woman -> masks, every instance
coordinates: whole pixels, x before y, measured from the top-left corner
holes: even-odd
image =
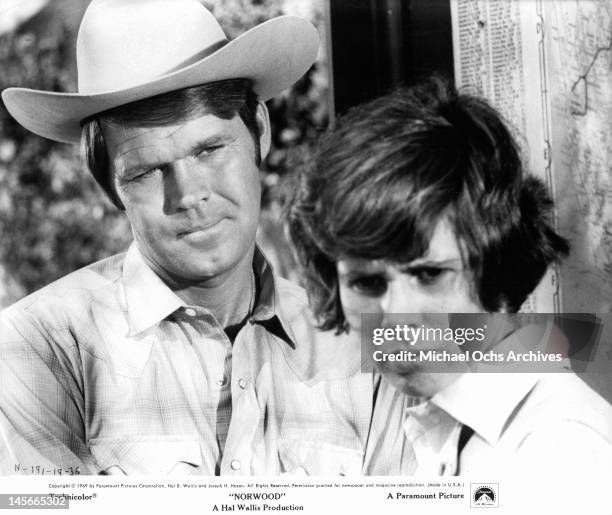
[[[548,218],[552,205],[542,182],[524,172],[518,147],[498,113],[482,99],[459,93],[438,78],[425,83],[375,100],[349,112],[322,138],[317,149],[298,174],[296,191],[289,207],[289,231],[303,269],[305,284],[322,330],[360,331],[363,320],[375,318],[379,327],[391,327],[395,314],[410,314],[410,327],[435,327],[435,316],[444,313],[515,313],[537,285],[550,265],[568,253],[568,242],[555,232]],[[467,374],[465,364],[422,362],[382,361],[375,363],[384,378],[379,385],[364,471],[373,474],[465,474],[532,470],[565,471],[588,465],[590,471],[604,472],[612,461],[612,407],[571,372],[560,374]],[[489,317],[502,332],[488,344],[509,349],[516,343],[541,339],[544,334],[528,326],[517,330],[501,314]],[[449,352],[462,353],[455,342],[443,342]],[[390,353],[398,351],[398,342],[391,342]]]

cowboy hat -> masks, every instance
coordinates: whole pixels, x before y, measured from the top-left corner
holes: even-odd
[[[319,43],[318,33],[310,23],[298,17],[281,16],[262,23],[229,42],[215,17],[197,0],[93,0],[83,17],[77,39],[78,93],[61,93],[9,87],[1,95],[9,112],[22,126],[41,136],[65,143],[77,143],[80,138],[82,120],[101,112],[132,102],[176,90],[211,82],[234,78],[247,78],[252,80],[254,92],[264,101],[276,95],[291,85],[306,72],[315,60]]]

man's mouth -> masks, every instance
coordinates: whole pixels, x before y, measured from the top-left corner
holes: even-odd
[[[194,233],[203,232],[207,231],[217,226],[224,219],[219,219],[214,221],[202,224],[195,225],[188,228],[182,230],[177,234],[179,238],[187,236]]]

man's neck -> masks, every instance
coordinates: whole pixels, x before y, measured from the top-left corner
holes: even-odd
[[[182,300],[191,305],[204,307],[214,315],[218,323],[224,328],[241,324],[247,317],[255,302],[255,281],[253,270],[253,253],[249,252],[236,267],[222,276],[193,285],[174,290]]]
[[[189,305],[203,307],[213,314],[218,323],[224,328],[240,326],[244,323],[255,303],[256,285],[253,269],[254,249],[249,252],[233,267],[223,274],[197,282],[186,282],[174,280],[169,277],[160,276],[179,298]]]

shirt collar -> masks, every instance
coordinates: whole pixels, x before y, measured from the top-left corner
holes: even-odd
[[[129,336],[133,336],[150,328],[163,320],[185,304],[162,280],[146,263],[135,242],[133,242],[128,250],[123,264],[122,279],[130,328]]]
[[[465,373],[443,390],[432,397],[431,402],[445,411],[460,422],[470,427],[490,444],[495,444],[499,439],[505,427],[516,408],[529,393],[541,377],[542,373],[495,372],[489,373],[481,371],[487,367],[479,367],[480,372]],[[534,333],[534,326],[526,326],[511,334],[496,347],[503,347],[508,345],[512,348],[516,348],[516,342],[532,337]],[[563,368],[564,364],[560,364],[559,369]]]
[[[157,324],[180,308],[187,306],[179,296],[174,293],[150,267],[144,259],[135,242],[133,242],[127,252],[123,267],[122,278],[130,327],[129,336],[133,336],[150,328]],[[256,247],[254,255],[253,268],[258,286],[258,297],[251,319],[256,322],[271,326],[270,329],[293,347],[295,338],[290,326],[285,320],[280,308],[281,304],[272,269],[260,249]],[[279,320],[280,326],[274,323],[275,317]]]
[[[466,373],[432,398],[431,402],[448,413],[455,419],[471,428],[492,445],[498,441],[507,422],[515,409],[538,381],[540,374],[511,373]]]
[[[268,328],[291,346],[295,348],[295,335],[282,310],[282,305],[280,300],[280,296],[275,277],[271,266],[260,249],[256,246],[253,261],[253,269],[257,280],[258,292],[258,298],[250,320],[269,327]],[[278,320],[278,324],[274,323]]]

